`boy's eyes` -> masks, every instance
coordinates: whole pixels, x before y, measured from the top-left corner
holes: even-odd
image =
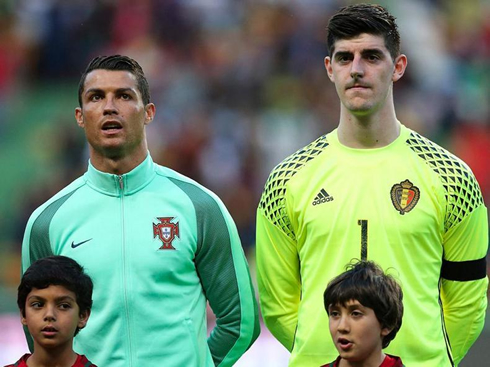
[[[30,303],[30,307],[37,309],[44,307],[44,303],[39,301],[35,301]],[[73,308],[71,307],[73,306],[69,303],[64,302],[57,305],[58,308],[64,310]]]
[[[358,310],[354,310],[350,312],[350,315],[355,318],[357,318],[363,316],[363,312]],[[341,311],[331,310],[330,309],[329,316],[334,318],[339,317],[340,317],[341,313],[339,312]]]

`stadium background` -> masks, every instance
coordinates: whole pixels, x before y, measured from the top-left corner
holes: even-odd
[[[76,125],[73,112],[77,104],[77,85],[81,72],[92,57],[102,54],[122,53],[137,59],[145,70],[157,108],[156,120],[148,127],[150,150],[155,160],[195,179],[217,193],[228,207],[238,226],[251,269],[254,275],[254,231],[255,209],[268,173],[282,158],[336,126],[339,112],[338,97],[323,68],[326,23],[334,10],[352,1],[316,0],[119,0],[0,0],[0,331],[0,365],[15,361],[26,349],[18,319],[15,299],[20,273],[20,252],[23,230],[32,210],[84,171],[89,157],[83,133]],[[398,19],[402,40],[402,51],[408,55],[409,67],[403,79],[395,85],[395,100],[398,118],[406,125],[437,142],[462,158],[471,166],[481,186],[488,207],[490,200],[490,64],[490,2],[483,0],[381,1]],[[262,336],[237,364],[243,366],[286,366],[287,352],[262,327]],[[482,335],[461,366],[484,366],[490,359],[490,327],[486,326]]]

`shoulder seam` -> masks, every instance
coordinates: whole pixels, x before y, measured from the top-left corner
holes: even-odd
[[[446,210],[444,222],[444,228],[445,232],[454,227],[478,207],[483,204],[483,199],[480,188],[470,168],[459,158],[433,142],[417,133],[412,131],[406,142],[409,148],[427,164],[438,176],[444,189],[446,201]]]
[[[49,230],[51,222],[54,216],[60,208],[82,185],[81,185],[48,204],[37,216],[33,222],[29,239],[29,255],[31,263],[38,259],[53,255],[53,253],[49,237]],[[36,241],[36,246],[34,249],[33,242]]]
[[[327,140],[327,135],[323,135],[311,143],[286,158],[273,169],[265,184],[264,190],[259,203],[259,208],[270,221],[279,228],[289,237],[294,240],[295,234],[285,209],[286,205],[285,201],[286,187],[287,183],[309,162],[321,154],[329,144]]]

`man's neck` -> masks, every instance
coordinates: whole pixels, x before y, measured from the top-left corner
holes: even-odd
[[[91,150],[90,155],[90,159],[92,164],[97,170],[108,173],[117,175],[121,175],[125,174],[129,172],[142,163],[147,157],[148,152],[145,148],[145,150],[140,150],[130,155],[120,156],[112,156],[102,155],[95,151]]]
[[[370,149],[383,147],[388,145],[394,141],[400,134],[400,123],[397,119],[393,109],[386,111],[381,111],[377,113],[362,115],[355,115],[345,110],[342,105],[340,120],[338,128],[338,137],[341,144],[351,148],[364,149]]]

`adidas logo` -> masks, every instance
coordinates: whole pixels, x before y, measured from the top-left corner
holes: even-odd
[[[322,188],[315,198],[313,202],[312,201],[312,205],[318,205],[322,203],[329,202],[334,200],[334,198],[327,193],[325,189]]]

